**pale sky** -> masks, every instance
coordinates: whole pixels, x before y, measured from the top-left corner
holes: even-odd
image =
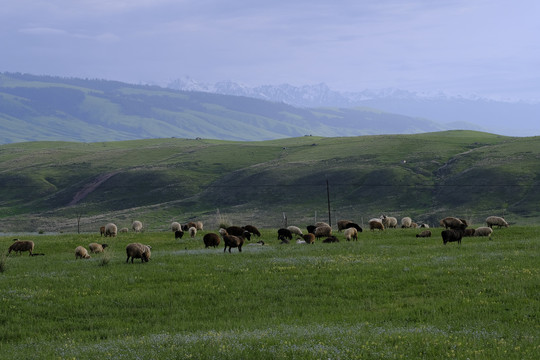
[[[519,99],[540,99],[540,1],[534,0],[290,0],[221,0],[0,0],[0,72],[20,72],[33,74],[117,80],[133,83],[164,83],[186,76],[205,82],[229,80],[253,86],[267,84],[309,85],[324,82],[333,90],[356,91],[367,89],[397,88],[405,90]]]

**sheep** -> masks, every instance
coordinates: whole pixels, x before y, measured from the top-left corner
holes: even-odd
[[[197,232],[197,231],[196,227],[190,227],[188,231],[191,238],[194,238],[196,236]]]
[[[34,242],[32,241],[27,241],[15,240],[15,242],[9,247],[8,251],[8,255],[13,251],[20,254],[21,253],[25,251],[29,251],[29,256],[32,256],[32,253],[34,249]]]
[[[361,227],[358,224],[351,222],[347,224],[345,228],[347,229],[350,228],[355,228],[358,232],[362,232],[363,231]]]
[[[89,256],[87,249],[82,246],[77,246],[75,250],[75,259],[79,259],[79,258],[84,259],[88,259],[90,258],[90,254]]]
[[[295,226],[288,226],[287,229],[293,234],[300,235],[298,236],[303,236],[301,229]]]
[[[237,247],[240,253],[242,251],[241,249],[244,243],[244,237],[242,236],[228,235],[228,234],[223,236],[224,244],[225,244],[224,251],[225,253],[227,249],[228,246],[229,250],[230,254],[233,247]],[[248,232],[246,231],[246,233],[250,233]]]
[[[223,237],[228,234],[227,230],[223,228],[220,228],[218,232],[219,232],[222,237]]]
[[[305,240],[307,244],[313,244],[315,241],[315,235],[311,233],[309,233],[302,236],[304,240]]]
[[[331,226],[327,223],[323,222],[316,222],[315,225],[317,227],[326,226],[330,227]]]
[[[474,236],[486,236],[490,237],[492,235],[493,231],[493,229],[489,227],[479,227],[475,229]]]
[[[211,246],[215,247],[214,248],[220,244],[220,236],[215,233],[208,233],[204,235],[203,239],[204,245],[205,243],[205,248],[207,248]]]
[[[379,218],[371,218],[368,222],[368,223],[374,221],[376,221],[382,223],[382,220]]]
[[[327,237],[324,241],[323,239],[323,243],[330,243],[339,242],[339,239],[335,236],[331,236]]]
[[[246,230],[241,227],[237,226],[230,226],[226,228],[227,234],[237,236],[242,236],[243,234]]]
[[[108,223],[105,227],[105,237],[109,236],[110,237],[116,237],[117,233],[117,226],[113,223]]]
[[[345,229],[346,229],[346,225],[352,222],[353,221],[347,220],[339,220],[337,223],[339,233],[340,232]]]
[[[404,228],[410,228],[412,225],[412,219],[409,217],[405,217],[401,219],[401,227]]]
[[[432,234],[430,230],[425,230],[421,232],[422,233],[416,234],[417,239],[418,238],[420,237],[424,238],[427,237],[431,237]]]
[[[387,228],[397,228],[397,218],[393,217],[389,217],[385,215],[381,215],[382,222],[386,229]]]
[[[384,226],[380,220],[371,220],[369,223],[370,230],[373,231],[376,229],[382,231],[384,231]]]
[[[280,228],[278,231],[278,239],[282,240],[283,239],[292,240],[293,236],[292,237],[292,232],[288,229],[284,228]]]
[[[141,259],[141,263],[148,262],[151,256],[151,247],[147,245],[144,245],[140,243],[131,243],[126,246],[126,254],[127,256],[126,263],[128,263],[130,258],[132,264],[135,258]]]
[[[174,232],[175,238],[175,240],[180,239],[183,237],[184,233],[184,231],[180,230],[178,230]]]
[[[320,226],[315,229],[315,234],[316,239],[320,239],[322,237],[330,237],[332,234],[332,230],[330,226]]]
[[[141,232],[143,228],[142,222],[135,220],[132,224],[132,228],[134,231],[135,232]]]
[[[508,227],[508,223],[506,222],[504,218],[496,216],[490,216],[486,218],[486,222],[488,227],[493,228],[493,226],[497,226],[500,228],[504,226],[504,227]]]
[[[423,222],[420,226],[420,228],[426,228],[427,229],[431,227],[427,224],[425,223],[424,223]]]
[[[460,228],[460,227],[463,223],[463,221],[462,220],[455,217],[447,217],[443,219],[442,218],[439,223],[441,227],[445,227],[446,229],[451,228]]]
[[[306,244],[306,241],[300,238],[297,238],[296,241],[297,244]]]
[[[197,226],[198,225],[194,222],[188,222],[188,223],[182,226],[182,230],[187,231],[189,231],[189,228],[194,227],[196,228]]]
[[[345,229],[344,234],[347,241],[356,240],[358,240],[358,231],[353,227]]]
[[[102,244],[94,243],[90,243],[89,245],[90,253],[102,253],[107,246],[108,248],[108,244]]]
[[[196,224],[196,228],[198,231],[202,231],[204,226],[202,221],[197,221]]]
[[[316,226],[314,225],[308,225],[306,228],[309,234],[310,233],[315,234],[315,232]]]
[[[252,234],[256,235],[258,237],[262,236],[261,235],[260,231],[254,226],[252,225],[247,225],[242,228]]]
[[[465,229],[467,225],[463,223],[456,228],[454,228],[443,230],[441,233],[444,245],[448,242],[458,242],[458,244],[461,244],[461,242]]]
[[[181,225],[179,224],[181,223],[176,222],[172,222],[171,224],[171,228],[172,232],[181,231],[183,230]]]
[[[105,226],[101,226],[100,229],[100,236],[103,236],[105,233]]]
[[[464,237],[470,237],[475,235],[475,229],[473,228],[466,228],[464,232]]]

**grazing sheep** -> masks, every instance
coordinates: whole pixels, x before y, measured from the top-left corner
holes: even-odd
[[[428,224],[424,223],[423,222],[420,226],[420,228],[430,228],[430,226]]]
[[[382,223],[382,220],[379,218],[371,218],[368,222],[368,223],[374,221],[376,221]]]
[[[432,234],[430,230],[425,230],[421,232],[422,233],[416,234],[417,239],[418,238],[420,237],[424,238],[427,237],[431,237]]]
[[[15,242],[9,247],[8,251],[8,255],[13,251],[14,251],[19,254],[23,252],[27,251],[29,252],[29,256],[32,256],[32,253],[34,249],[34,242],[32,241],[26,241],[16,240],[15,238]]]
[[[135,232],[141,232],[143,228],[143,225],[141,221],[135,220],[132,224],[132,228],[134,231]]]
[[[475,235],[475,229],[473,228],[466,228],[464,232],[463,238],[464,237],[470,237]]]
[[[122,228],[118,231],[121,233],[128,233],[129,231],[129,229],[125,227],[123,228]]]
[[[386,227],[384,228],[397,228],[397,224],[398,224],[397,218],[393,217],[389,217],[385,215],[382,215],[381,217],[383,225]]]
[[[197,231],[196,227],[190,227],[188,230],[190,237],[193,238],[196,236],[197,232]]]
[[[218,232],[219,232],[222,237],[223,237],[228,234],[227,230],[223,228],[220,228]]]
[[[316,226],[314,225],[308,225],[306,228],[309,234],[310,233],[315,234],[315,232]]]
[[[298,236],[303,236],[301,229],[295,226],[288,226],[287,229],[293,234],[300,235]]]
[[[183,230],[181,225],[179,224],[181,223],[176,222],[172,222],[171,224],[171,228],[172,232],[181,231]]]
[[[242,236],[243,234],[246,230],[241,227],[237,226],[230,226],[226,228],[227,234],[237,236]]]
[[[105,226],[101,226],[100,229],[100,236],[103,236],[105,233]]]
[[[337,223],[339,233],[340,232],[345,229],[346,229],[346,225],[352,222],[353,221],[347,220],[339,220]]]
[[[345,228],[347,229],[350,228],[355,228],[358,232],[362,232],[363,231],[361,227],[358,224],[351,222],[347,224]]]
[[[315,234],[316,239],[320,239],[322,237],[328,237],[332,236],[332,230],[330,226],[320,226],[315,229]]]
[[[102,244],[94,243],[90,243],[89,245],[90,253],[100,253],[104,252],[104,248],[108,247],[108,244]]]
[[[205,248],[207,248],[211,246],[215,247],[214,248],[220,244],[220,238],[218,234],[214,233],[208,233],[204,235],[203,239],[204,245],[205,243]]]
[[[150,246],[141,244],[142,243],[131,243],[126,246],[126,251],[127,257],[126,262],[127,264],[129,260],[131,257],[131,264],[135,258],[139,259],[140,258],[141,259],[141,263],[148,262],[151,256],[151,250]]]
[[[448,242],[458,242],[458,244],[461,244],[461,241],[465,231],[465,229],[467,225],[463,223],[456,228],[454,228],[443,230],[441,233],[444,245]]]
[[[284,228],[280,228],[278,231],[278,239],[283,239],[283,238],[288,240],[292,240],[293,236],[292,237],[292,232],[288,229]]]
[[[345,229],[344,234],[347,241],[356,240],[358,240],[358,230],[353,227]]]
[[[462,220],[455,217],[447,217],[443,219],[439,221],[439,223],[441,227],[445,227],[446,229],[451,228],[460,228],[462,224],[464,224]]]
[[[177,230],[177,232],[176,230],[174,234],[175,236],[175,240],[181,239],[183,237],[184,233],[185,232],[181,230]]]
[[[315,241],[315,235],[311,233],[309,233],[302,236],[304,240],[305,240],[307,244],[313,244]]]
[[[189,231],[189,228],[194,227],[196,228],[197,226],[198,225],[194,222],[188,222],[188,223],[182,226],[182,230],[187,231]]]
[[[490,237],[492,235],[493,231],[493,229],[489,227],[479,227],[475,229],[474,236],[486,236]]]
[[[326,226],[330,227],[331,226],[327,223],[323,222],[316,222],[315,225],[317,227]]]
[[[242,228],[252,234],[256,235],[258,237],[262,236],[261,235],[260,231],[254,226],[252,225],[247,225]]]
[[[224,248],[224,252],[226,252],[228,246],[229,250],[230,254],[233,247],[238,248],[239,252],[243,251],[241,249],[244,243],[244,237],[242,236],[228,235],[224,235],[223,238],[225,246]],[[246,231],[246,233],[250,233],[248,232]]]
[[[117,233],[117,226],[113,223],[108,223],[105,227],[105,237],[109,236],[110,237],[116,237]]]
[[[196,224],[196,228],[198,231],[202,231],[204,226],[202,221],[197,221]]]
[[[79,258],[84,259],[88,259],[90,258],[90,254],[89,256],[87,249],[82,246],[77,246],[75,250],[75,259],[79,259]]]
[[[384,226],[380,220],[371,220],[369,223],[370,230],[373,231],[376,229],[382,231],[384,230]]]
[[[335,236],[331,236],[327,237],[324,241],[323,239],[323,243],[332,243],[339,242],[339,239]]]
[[[411,224],[411,228],[417,228],[418,226],[418,224],[416,222],[412,222]]]
[[[401,227],[404,228],[408,228],[412,227],[412,219],[409,217],[405,217],[401,219]]]
[[[278,237],[279,241],[280,239],[280,244],[289,244],[290,242],[290,240],[282,236]]]
[[[493,228],[493,226],[497,226],[500,228],[504,226],[504,227],[508,227],[508,223],[506,222],[504,218],[496,216],[490,216],[486,218],[486,222],[488,227]]]

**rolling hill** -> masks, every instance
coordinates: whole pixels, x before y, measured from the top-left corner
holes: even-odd
[[[399,217],[410,216],[416,221],[434,224],[443,216],[456,215],[480,224],[488,215],[504,215],[510,223],[533,223],[539,214],[540,137],[509,137],[470,131],[446,131],[425,134],[346,137],[325,137],[305,136],[285,139],[250,142],[196,139],[153,139],[130,141],[85,143],[77,142],[34,142],[0,145],[0,231],[73,231],[79,215],[83,231],[94,231],[98,225],[111,220],[125,227],[138,218],[150,229],[166,230],[171,221],[204,220],[212,229],[222,221],[238,224],[254,223],[260,226],[281,226],[285,215],[289,223],[303,226],[318,220],[328,220],[326,182],[328,181],[333,224],[338,218],[349,218],[364,224],[369,218],[385,214]]]

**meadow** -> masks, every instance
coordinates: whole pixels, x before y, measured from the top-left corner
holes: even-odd
[[[35,251],[45,256],[11,255],[0,258],[0,354],[2,359],[190,359],[537,359],[540,352],[540,252],[538,227],[513,226],[495,230],[492,238],[465,238],[461,245],[454,243],[443,245],[439,228],[433,229],[433,238],[416,238],[414,229],[389,229],[383,232],[363,231],[356,242],[347,242],[338,232],[339,243],[279,244],[275,229],[262,229],[263,246],[247,243],[241,252],[223,253],[223,247],[204,249],[201,231],[195,237],[176,240],[171,232],[126,233],[114,238],[101,238],[99,233],[42,235],[20,234],[15,237],[36,242]],[[126,263],[125,247],[130,241],[152,245],[152,259],[147,263]],[[104,254],[96,254],[87,260],[75,260],[74,250],[77,245],[88,246],[91,241],[110,244]],[[0,237],[0,248],[5,255],[14,235]]]

